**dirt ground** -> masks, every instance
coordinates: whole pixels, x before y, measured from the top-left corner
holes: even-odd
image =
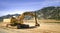
[[[23,29],[15,29],[9,28],[5,28],[1,27],[3,28],[0,27],[0,33],[60,33],[60,23],[40,23],[39,21],[40,26],[38,27],[31,28]],[[33,25],[32,23],[31,25]]]

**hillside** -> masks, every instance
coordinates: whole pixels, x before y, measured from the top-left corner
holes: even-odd
[[[19,16],[21,14],[12,14],[14,15],[7,14],[9,15],[2,16],[0,17],[0,21],[2,21],[4,19],[9,18],[13,16]]]
[[[46,7],[44,8],[43,8],[39,10],[36,11],[39,19],[41,18],[46,19],[60,19],[60,7]]]
[[[52,7],[45,7],[39,10],[37,10],[36,13],[38,19],[53,19],[60,20],[60,7],[56,7],[50,6]],[[17,14],[9,15],[10,14],[0,17],[0,21],[5,18],[8,18],[14,16],[19,16],[21,14]],[[25,16],[24,20],[25,19],[31,19],[33,17],[29,16],[31,17],[28,16]],[[35,11],[33,12],[32,13],[36,12]]]

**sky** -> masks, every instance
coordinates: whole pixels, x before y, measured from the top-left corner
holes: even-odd
[[[6,15],[9,14],[22,14],[24,12],[29,11],[33,11],[41,9],[45,7],[52,6],[60,6],[60,0],[0,0],[0,16]]]

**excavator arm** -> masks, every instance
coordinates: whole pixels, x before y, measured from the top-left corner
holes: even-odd
[[[23,20],[25,15],[31,16],[35,16],[33,13],[29,12],[24,12],[24,13],[19,16],[18,15],[18,20],[20,24],[23,24]]]
[[[24,12],[24,13],[19,16],[18,15],[19,23],[22,24],[23,24],[23,20],[25,15],[31,16],[35,17],[35,26],[39,26],[38,22],[37,21],[36,12],[34,13],[28,12]]]

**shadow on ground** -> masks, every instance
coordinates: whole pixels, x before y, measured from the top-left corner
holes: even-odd
[[[21,29],[31,29],[36,28],[41,26],[30,26],[32,27],[22,28],[18,28]]]

